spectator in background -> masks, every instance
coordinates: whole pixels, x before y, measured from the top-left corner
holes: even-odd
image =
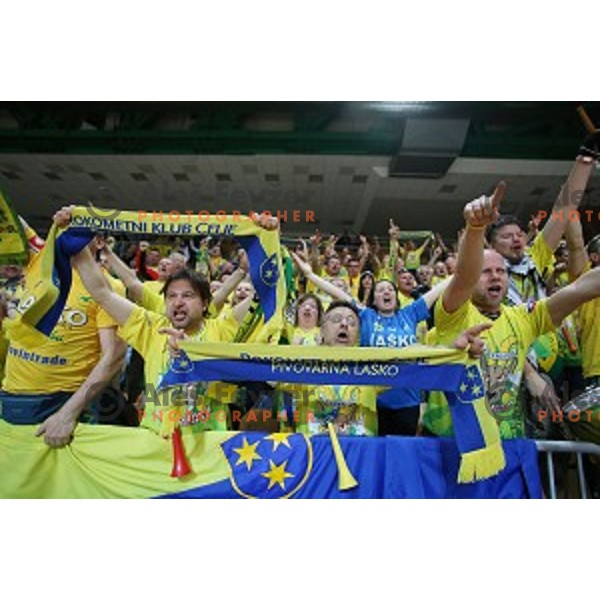
[[[381,280],[375,283],[372,307],[361,305],[349,295],[314,273],[309,265],[293,254],[294,259],[307,279],[337,300],[355,306],[360,319],[360,345],[374,347],[391,347],[402,348],[418,343],[418,323],[429,320],[431,307],[447,284],[445,283],[427,293],[417,301],[403,308],[399,308],[398,292],[394,283],[387,280]],[[420,412],[421,395],[418,391],[407,389],[396,389],[385,393],[379,398],[378,413],[380,435],[416,435]]]
[[[16,308],[24,290],[24,284],[23,269],[18,265],[2,265],[0,268],[0,293],[3,297],[6,304],[7,315],[12,313]]]
[[[400,308],[411,304],[418,295],[416,279],[411,272],[404,268],[399,268],[397,271],[397,286],[399,294],[399,298]]]
[[[320,342],[320,328],[323,312],[323,307],[318,297],[314,294],[304,294],[297,300],[294,315],[294,321],[293,326],[288,325],[287,330],[287,335],[290,345],[318,345]]]
[[[361,304],[367,306],[371,306],[373,301],[373,296],[375,281],[375,277],[372,272],[366,271],[361,274],[359,282],[359,289],[356,297]]]
[[[489,227],[487,237],[490,246],[505,259],[509,277],[509,288],[507,299],[508,305],[517,305],[531,300],[535,301],[546,297],[547,293],[545,280],[551,273],[554,261],[553,253],[558,247],[569,221],[566,217],[572,210],[577,210],[594,166],[594,160],[586,156],[578,156],[564,185],[552,209],[558,214],[562,214],[564,218],[548,220],[542,231],[537,234],[530,248],[526,244],[526,233],[517,218],[511,215],[504,215]]]
[[[432,288],[433,268],[428,265],[421,265],[417,270],[417,280],[418,284],[417,291],[418,296],[421,296],[429,292]]]
[[[416,247],[413,241],[408,241],[405,245],[405,250],[403,258],[407,269],[416,273],[421,264],[421,257],[431,242],[431,237],[428,237],[422,245],[418,247]]]

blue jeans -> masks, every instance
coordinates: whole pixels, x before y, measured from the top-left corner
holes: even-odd
[[[49,417],[57,412],[68,400],[72,396],[73,392],[60,392],[49,394],[32,395],[30,394],[12,394],[4,391],[0,391],[0,418],[9,423],[16,425],[33,425],[42,423]],[[92,414],[85,412],[80,416],[79,420],[85,422],[93,422]]]

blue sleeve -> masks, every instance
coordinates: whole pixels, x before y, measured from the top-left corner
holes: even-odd
[[[430,315],[430,310],[427,305],[423,297],[422,297],[410,305],[404,308],[399,311],[412,320],[416,323],[429,319]]]
[[[351,303],[357,310],[361,319],[366,311],[368,310],[368,308],[361,304],[357,299],[353,298]]]

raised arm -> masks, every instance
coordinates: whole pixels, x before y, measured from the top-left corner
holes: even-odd
[[[423,298],[426,303],[428,308],[431,308],[435,302],[443,293],[449,286],[454,276],[448,278],[434,286],[430,291],[423,295]]]
[[[96,263],[88,246],[71,259],[72,266],[77,269],[84,285],[97,303],[120,325],[125,323],[136,305],[121,296],[113,290],[102,272],[100,266]],[[72,207],[63,207],[54,215],[53,220],[57,227],[62,228],[69,226],[72,215]]]
[[[245,250],[241,250],[238,252],[239,262],[239,267],[227,278],[223,284],[212,297],[212,303],[219,311],[225,303],[229,295],[234,291],[237,286],[247,275],[249,268],[247,256]]]
[[[309,238],[311,243],[310,250],[310,261],[312,268],[315,272],[321,272],[321,257],[320,253],[319,248],[322,238],[320,231],[316,228],[315,234]]]
[[[123,283],[127,289],[130,298],[138,304],[142,302],[143,292],[143,285],[137,276],[136,271],[128,267],[112,250],[108,245],[104,245],[101,249],[105,256],[106,260],[106,265]]]
[[[432,240],[431,236],[429,236],[425,241],[417,250],[419,257],[422,256],[422,255],[427,248],[431,242]]]
[[[367,239],[364,235],[360,235],[359,238],[360,244],[358,252],[359,260],[359,271],[362,273],[364,270],[368,259],[370,255],[370,248]]]
[[[254,296],[250,295],[236,305],[233,309],[233,313],[234,317],[239,324],[243,323],[244,320],[248,312],[254,301]]]
[[[90,249],[87,247],[72,259],[72,264],[78,271],[85,287],[99,305],[120,325],[124,325],[128,319],[135,307],[134,303],[121,296],[112,289],[101,270],[99,265],[95,262],[91,253]]]
[[[600,269],[596,268],[591,270],[580,277],[573,283],[561,289],[551,296],[547,301],[550,315],[554,324],[558,327],[566,317],[583,304],[600,296]]]
[[[556,214],[561,215],[561,218],[549,218],[541,232],[547,245],[554,251],[558,246],[561,239],[565,233],[569,220],[568,216],[571,211],[578,210],[589,179],[592,173],[594,165],[594,159],[589,156],[578,156],[570,172],[568,179],[561,189],[552,209]]]
[[[446,245],[445,244],[443,239],[440,234],[436,232],[435,237],[437,241],[437,245],[442,249],[442,252],[447,254],[449,251]]]
[[[388,230],[390,241],[388,260],[386,267],[392,279],[395,280],[398,260],[399,256],[399,245],[400,229],[391,218],[389,221],[389,230]]]
[[[568,254],[568,258],[567,269],[571,280],[573,281],[579,277],[584,270],[589,260],[583,236],[582,226],[580,221],[570,221],[565,232],[565,237],[567,242]]]
[[[459,248],[455,273],[448,286],[443,296],[444,310],[449,313],[456,312],[463,304],[469,300],[480,277],[483,266],[484,237],[486,226],[492,223],[499,215],[498,208],[505,192],[506,186],[504,182],[500,182],[491,197],[483,196],[467,204],[464,210],[464,215],[467,226],[459,244]]]
[[[314,273],[310,265],[302,260],[297,254],[292,252],[291,254],[299,269],[307,280],[308,279],[324,292],[328,294],[335,299],[351,303],[355,302],[352,296]]]
[[[438,262],[443,253],[442,247],[436,246],[433,251],[430,259],[427,266],[431,268],[433,268],[436,262]]]

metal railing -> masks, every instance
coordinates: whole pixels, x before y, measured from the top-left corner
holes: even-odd
[[[575,454],[577,463],[577,468],[579,487],[582,499],[588,499],[588,488],[583,465],[583,455],[595,455],[600,456],[600,445],[587,442],[559,441],[548,441],[536,440],[536,445],[539,452],[545,452],[547,462],[549,486],[550,495],[551,499],[557,499],[557,493],[554,466],[553,458],[554,454]]]

